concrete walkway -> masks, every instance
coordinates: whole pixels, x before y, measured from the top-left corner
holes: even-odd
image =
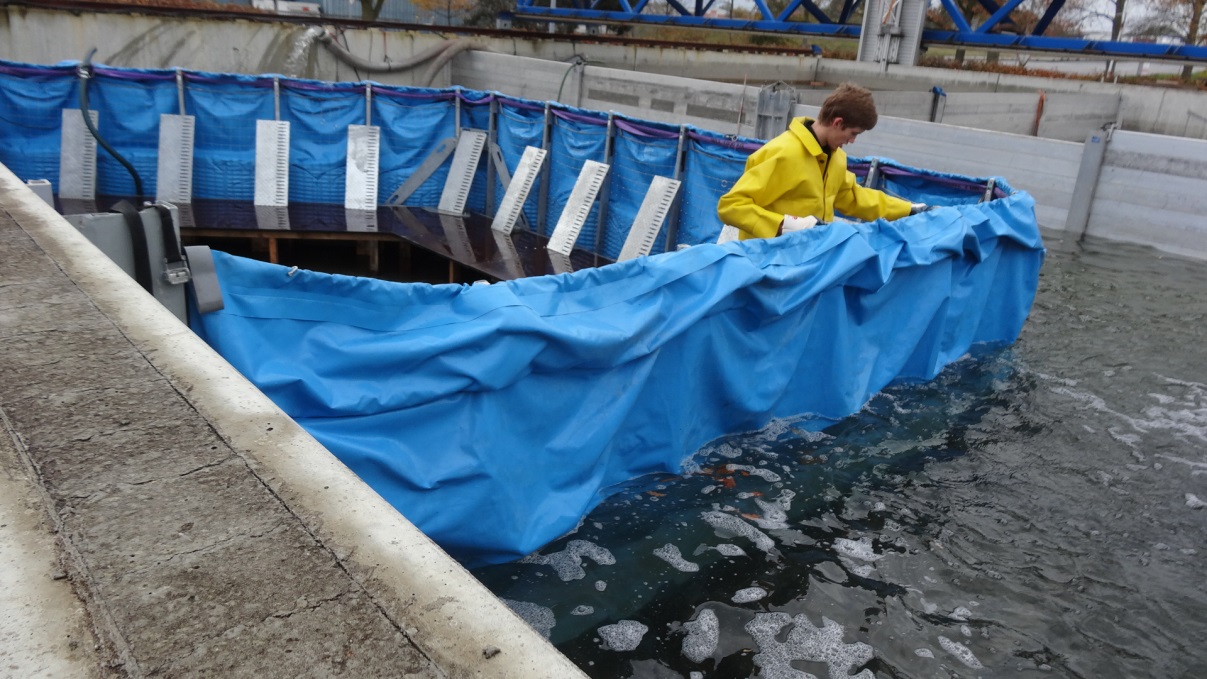
[[[581,672],[273,405],[4,168],[0,170],[0,521],[0,677],[157,676],[285,677],[577,677]]]

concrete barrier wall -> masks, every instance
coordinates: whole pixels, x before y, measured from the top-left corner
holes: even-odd
[[[874,95],[878,111],[881,115],[890,115],[895,117],[915,120],[930,121],[934,97],[933,92],[927,91],[879,91]],[[823,88],[798,90],[797,102],[809,106],[820,106],[824,100],[833,90],[829,85]]]
[[[1091,204],[1087,234],[1095,236],[1150,245],[1172,252],[1207,259],[1207,141],[1182,139],[1150,134],[1116,131],[1108,143]]]
[[[848,149],[850,154],[884,156],[906,164],[940,171],[973,176],[1001,176],[1016,188],[1027,191],[1035,198],[1037,218],[1042,227],[1062,229],[1067,216],[1080,163],[1083,144],[939,124],[883,117],[875,129],[860,136],[856,144]]]
[[[1035,129],[1038,111],[1039,95],[1031,93],[953,92],[948,94],[941,119],[943,123],[1029,136]],[[1077,139],[1084,139],[1085,130],[1077,134]]]
[[[924,68],[902,68],[793,55],[752,55],[534,39],[524,40],[474,39],[493,52],[465,52],[441,69],[433,85],[455,84],[539,100],[551,100],[673,124],[686,123],[724,134],[753,135],[758,86],[775,80],[827,83],[855,80],[879,91],[883,122],[850,150],[856,155],[880,155],[911,165],[962,174],[1001,176],[1036,197],[1039,222],[1048,228],[1063,228],[1078,171],[1086,126],[1095,131],[1114,116],[1139,129],[1207,137],[1207,93]],[[367,73],[350,67],[313,43],[304,25],[243,20],[72,13],[12,6],[0,9],[0,58],[44,64],[82,58],[86,45],[98,47],[96,62],[117,66],[190,69],[240,73],[272,72],[333,81],[370,79],[387,84],[412,85],[425,75],[422,69],[399,73]],[[1147,188],[1132,204],[1159,207],[1172,226],[1170,238],[1146,233],[1144,242],[1190,252],[1201,233],[1184,221],[1207,212],[1196,205],[1183,210],[1175,188],[1189,187],[1195,197],[1207,192],[1189,176],[1148,171],[1136,180]],[[981,127],[992,116],[974,111],[973,100],[994,101],[975,90],[1019,94],[1017,120],[1007,115],[1001,125],[1031,131],[1039,89],[1047,93],[1039,131],[1072,142],[920,122],[923,97],[934,84],[948,92],[943,123],[964,120]],[[398,63],[447,39],[441,34],[345,30],[349,51],[371,62]],[[1130,169],[1110,157],[1101,177],[1104,184],[1121,181],[1097,192],[1089,232],[1110,237],[1140,237],[1111,215],[1107,196],[1117,201],[1128,180],[1119,180]],[[1183,147],[1202,154],[1203,145],[1185,139],[1152,137],[1156,166],[1181,167],[1174,152]],[[797,86],[802,98],[824,96],[831,86]],[[1149,137],[1117,132],[1124,144]],[[797,106],[797,115],[816,114],[816,107]],[[715,80],[682,77],[693,72]],[[576,55],[591,65],[573,66]]]
[[[899,118],[887,113],[878,92],[877,101],[882,114],[879,124],[848,149],[853,156],[873,155],[887,157],[906,164],[934,170],[974,176],[1000,176],[1037,199],[1037,216],[1042,226],[1059,229],[1064,226],[1080,164],[1083,144]],[[739,110],[743,121],[740,134],[752,136],[757,102],[757,88],[587,66],[578,102],[562,97],[564,103],[671,124],[688,124],[723,134],[737,134]],[[498,54],[466,53],[454,59],[453,80],[466,87],[480,87],[489,82],[506,85],[514,79],[503,75],[542,67],[540,62]],[[534,98],[554,98],[564,69],[531,79],[538,83],[521,90]],[[794,116],[817,116],[818,106],[797,105]],[[1030,96],[1029,124],[1034,125],[1036,94]],[[827,92],[806,92],[801,95],[821,99]],[[517,96],[521,94],[498,87],[498,91]],[[566,87],[563,96],[575,88]]]
[[[811,82],[826,83],[824,89],[849,79],[879,91],[927,91],[938,85],[950,95],[960,92],[1046,92],[1050,100],[1060,93],[1120,96],[1119,118],[1124,129],[1207,139],[1207,92],[931,68],[892,66],[820,58],[798,54],[757,54],[695,51],[681,48],[637,47],[538,35],[531,38],[473,38],[474,42],[497,53],[560,62],[580,56],[594,66],[747,85],[753,88],[779,80],[802,86]],[[90,14],[17,6],[0,7],[0,58],[42,64],[81,59],[91,46],[97,46],[97,63],[140,68],[181,68],[234,73],[274,73],[325,80],[345,81],[369,78],[386,84],[416,85],[425,74],[424,68],[398,73],[369,73],[341,63],[327,51],[304,40],[307,25],[278,20],[208,19],[131,14]],[[341,33],[351,53],[372,62],[398,63],[446,39],[447,34],[348,29]],[[1054,130],[1058,138],[1079,139],[1103,123],[1090,115],[1085,128],[1076,133]],[[440,87],[451,82],[451,69],[444,68],[433,84]],[[901,111],[899,117],[918,119],[917,112]]]
[[[1057,93],[1048,93],[1045,97],[1037,136],[1072,141],[1083,141],[1087,133],[1087,126],[1091,129],[1102,129],[1109,124],[1119,124],[1122,97],[1118,93],[1098,94],[1083,93],[1079,94]]]

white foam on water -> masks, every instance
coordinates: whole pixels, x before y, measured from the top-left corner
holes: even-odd
[[[1192,509],[1201,509],[1207,505],[1207,503],[1200,499],[1195,494],[1189,493],[1185,493],[1186,505]]]
[[[551,609],[535,603],[511,600],[503,598],[504,603],[530,626],[548,639],[551,635],[551,631],[556,623],[555,615]]]
[[[687,560],[683,557],[678,547],[670,543],[668,543],[663,546],[654,550],[654,554],[668,563],[681,572],[697,572],[700,568],[698,564]]]
[[[760,600],[768,596],[768,592],[764,589],[760,587],[752,587],[739,590],[732,597],[733,603],[747,603]]]
[[[848,560],[844,560],[845,564],[851,572],[860,577],[867,578],[871,576],[875,571],[875,567],[870,564],[855,564]]]
[[[723,555],[732,557],[741,556],[745,556],[748,554],[741,547],[730,543],[720,543],[714,548]]]
[[[759,508],[759,518],[755,520],[756,524],[763,530],[780,530],[788,528],[788,516],[786,512],[779,504],[772,502],[768,502],[761,499],[756,499],[755,501]]]
[[[698,457],[709,457],[714,455],[731,459],[739,457],[743,454],[742,450],[726,442],[722,442],[714,446],[707,446],[699,451]]]
[[[761,551],[769,553],[775,548],[775,543],[771,538],[753,526],[738,517],[718,511],[709,511],[702,513],[702,518],[713,527],[720,537],[730,537],[734,536],[747,538]]]
[[[1141,449],[1144,443],[1143,435],[1155,431],[1169,432],[1178,438],[1197,446],[1207,442],[1207,384],[1162,377],[1163,382],[1179,391],[1176,395],[1157,393],[1146,394],[1158,404],[1144,408],[1140,416],[1134,417],[1117,411],[1108,406],[1104,399],[1093,394],[1072,389],[1072,385],[1053,387],[1052,392],[1070,397],[1091,409],[1114,416],[1127,425],[1130,431],[1121,431],[1116,427],[1108,427],[1107,431],[1115,439],[1131,448],[1132,453],[1139,461],[1147,461]],[[1207,459],[1198,461],[1162,454],[1157,456],[1191,466],[1194,474],[1207,473]]]
[[[583,557],[589,558],[599,565],[615,565],[615,559],[610,551],[589,541],[583,540],[573,540],[568,542],[564,550],[548,554],[532,554],[521,559],[520,563],[530,563],[551,566],[562,581],[581,579],[586,576],[586,572],[582,565]]]
[[[597,580],[595,583],[595,589],[600,592],[605,591],[607,587],[607,583],[602,580]]]
[[[800,679],[802,673],[790,664],[796,660],[825,663],[831,678],[850,678],[852,669],[871,660],[873,653],[871,646],[861,642],[843,643],[844,629],[824,616],[822,628],[815,627],[804,614],[793,617],[785,613],[758,613],[744,628],[754,639],[760,651],[753,659],[761,668],[760,677],[771,679]],[[874,679],[873,672],[865,669],[853,677],[857,679]],[[789,624],[793,626],[783,643],[777,639],[782,629]]]
[[[622,620],[614,624],[602,626],[597,631],[603,642],[602,646],[603,650],[624,651],[632,651],[638,647],[648,629],[646,625],[634,620]]]
[[[719,640],[719,623],[715,611],[707,608],[700,611],[694,620],[683,623],[683,629],[688,631],[682,643],[681,651],[683,656],[692,662],[699,663],[715,654]]]
[[[920,648],[915,650],[915,655],[919,657],[928,658],[933,658],[934,656],[933,652],[929,649],[924,648]]]
[[[579,616],[590,615],[594,613],[594,607],[587,605],[578,605],[571,611],[571,615]]]
[[[876,554],[870,537],[864,537],[857,540],[852,540],[845,538],[836,538],[833,542],[834,549],[841,555],[854,559],[871,562],[884,558],[883,554]]]
[[[953,619],[959,621],[967,621],[972,615],[972,611],[965,607],[960,606],[953,611],[950,616]]]
[[[780,481],[782,477],[773,471],[762,467],[757,467],[750,465],[726,464],[726,470],[731,472],[740,471],[745,472],[750,475],[760,477],[770,483],[775,483]]]
[[[704,673],[697,671],[691,671],[689,674],[689,679],[704,679]]]
[[[947,652],[955,657],[968,667],[974,669],[982,669],[984,666],[966,646],[961,643],[954,641],[943,636],[939,636],[939,640],[940,646]]]

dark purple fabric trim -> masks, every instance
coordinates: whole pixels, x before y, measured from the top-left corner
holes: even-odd
[[[916,172],[890,165],[880,165],[880,172],[885,176],[908,177],[921,178],[928,182],[974,193],[983,193],[986,187],[985,183],[979,183],[972,181],[939,175]],[[871,162],[854,162],[848,164],[848,170],[859,177],[866,177],[870,170]],[[1008,195],[1001,187],[994,185],[994,198],[1002,198]]]
[[[450,92],[424,93],[397,90],[379,86],[374,86],[374,94],[390,98],[403,99],[419,99],[438,100],[440,101],[453,99],[457,94]]]
[[[574,122],[580,122],[594,125],[603,126],[607,126],[607,119],[578,114],[569,111],[553,108],[552,112],[555,117]]]
[[[104,67],[94,67],[94,74],[116,79],[132,81],[162,81],[175,79],[175,72],[167,73],[154,73],[146,71],[133,71],[126,69],[116,69]]]
[[[614,118],[614,122],[617,127],[622,130],[641,137],[664,139],[677,139],[680,134],[676,131],[665,130],[636,124],[629,121],[618,118]]]
[[[456,92],[456,96],[464,102],[470,105],[481,105],[488,104],[494,101],[496,97],[492,92],[483,97],[479,98],[472,98],[466,95],[464,90],[458,89]]]
[[[713,136],[700,133],[689,129],[687,136],[691,139],[698,142],[726,148],[750,152],[754,152],[763,146],[763,142],[745,141],[735,138],[720,138]]]
[[[535,111],[544,111],[544,104],[539,104],[525,100],[515,99],[503,96],[498,96],[499,101],[504,105],[514,108]]]
[[[75,66],[45,66],[35,69],[28,66],[12,66],[5,64],[0,64],[0,74],[15,76],[75,76]]]
[[[341,93],[363,93],[364,86],[357,84],[351,84],[340,86],[330,86],[312,81],[304,81],[281,78],[281,86],[283,89],[318,92]]]

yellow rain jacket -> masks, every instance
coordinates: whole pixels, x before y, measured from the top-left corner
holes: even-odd
[[[740,229],[740,239],[775,237],[785,214],[800,217],[813,216],[824,222],[833,221],[836,210],[847,216],[869,221],[879,218],[894,219],[910,215],[910,203],[877,190],[864,188],[858,185],[854,174],[847,170],[847,156],[841,148],[834,149],[828,157],[813,134],[804,124],[810,118],[796,118],[790,124],[788,130],[767,143],[748,157],[743,175],[719,201],[717,211],[722,222]]]

